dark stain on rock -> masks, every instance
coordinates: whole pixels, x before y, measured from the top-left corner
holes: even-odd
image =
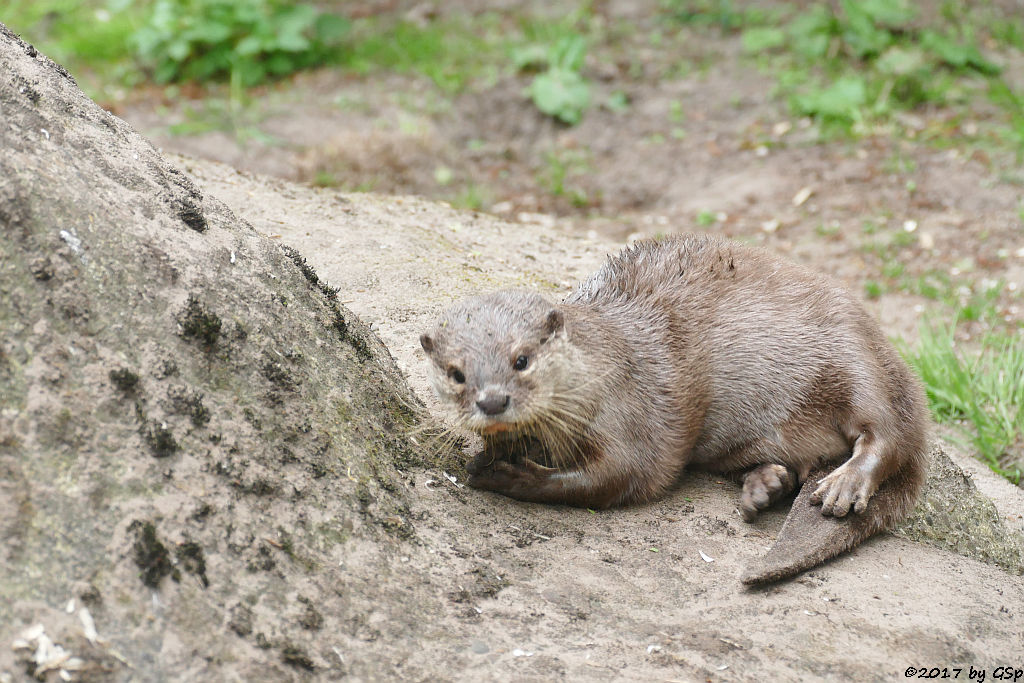
[[[140,378],[136,373],[126,368],[117,368],[110,371],[109,377],[113,385],[120,391],[125,394],[132,394],[136,391]]]
[[[185,309],[179,316],[178,320],[182,328],[181,335],[187,339],[196,339],[208,350],[215,346],[221,332],[222,322],[218,316],[206,310],[194,294],[190,294]]]
[[[303,649],[296,645],[292,644],[287,644],[282,647],[282,660],[288,665],[310,671],[314,670],[315,666],[313,661]]]
[[[276,566],[276,562],[272,556],[270,548],[264,544],[257,549],[256,556],[249,561],[246,566],[247,570],[253,573],[261,571],[272,571]]]
[[[196,185],[183,173],[177,169],[163,167],[151,160],[149,167],[152,175],[164,189],[161,195],[163,200],[173,213],[192,230],[202,233],[208,229],[208,222],[202,208],[203,195]]]
[[[305,609],[298,619],[300,625],[305,629],[313,631],[319,630],[322,628],[324,620],[323,616],[314,606],[311,599],[299,596],[298,600],[305,605]]]
[[[206,574],[206,565],[202,547],[196,542],[188,541],[179,545],[176,550],[175,554],[181,567],[187,572],[196,576],[200,581],[204,588],[209,587],[209,581]]]
[[[203,522],[211,515],[215,512],[215,508],[210,504],[206,502],[202,502],[198,507],[190,516],[190,518],[198,522]]]
[[[253,615],[252,610],[239,602],[231,609],[228,627],[238,635],[245,638],[253,633]]]
[[[37,281],[44,282],[53,278],[55,273],[54,269],[49,257],[43,256],[33,260],[30,266],[30,270],[33,276]]]
[[[179,371],[177,364],[173,359],[165,358],[159,362],[157,366],[153,371],[153,375],[156,379],[161,380],[171,376],[177,375]]]
[[[251,494],[257,496],[272,496],[277,495],[280,491],[280,487],[269,479],[259,477],[248,483],[240,481],[235,481],[231,482],[232,486],[244,493]]]
[[[158,538],[155,525],[151,522],[144,522],[140,520],[134,520],[127,529],[135,536],[133,547],[133,560],[140,570],[140,578],[145,585],[152,588],[158,588],[160,582],[165,576],[170,575],[177,580],[181,576],[175,576],[177,572],[172,565],[169,552],[166,547]]]
[[[210,420],[210,412],[203,402],[203,394],[183,386],[175,386],[168,389],[167,395],[171,412],[177,414],[188,415],[193,425],[200,428],[206,426]]]
[[[281,390],[290,392],[296,390],[297,384],[288,369],[278,362],[268,358],[261,367],[261,372],[265,378],[277,388]]]
[[[191,229],[200,233],[205,232],[208,228],[208,222],[199,204],[190,198],[183,198],[174,202],[173,208],[181,220]]]
[[[331,287],[320,279],[313,268],[299,252],[289,246],[281,246],[283,252],[294,264],[310,284],[321,292],[331,313],[331,321],[328,325],[337,332],[343,341],[349,344],[355,350],[358,357],[363,360],[368,360],[372,358],[373,354],[366,340],[359,334],[352,330],[342,311],[338,298],[338,289]]]
[[[143,427],[143,438],[149,446],[154,457],[161,458],[168,457],[172,455],[178,450],[179,446],[170,429],[163,423],[157,424],[155,421]]]

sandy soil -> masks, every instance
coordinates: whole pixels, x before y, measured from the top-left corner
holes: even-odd
[[[992,666],[1002,658],[1016,658],[1022,633],[1015,605],[1024,595],[1024,579],[893,535],[874,539],[852,554],[790,582],[764,590],[744,591],[736,580],[741,567],[768,547],[782,522],[782,512],[773,512],[753,526],[741,522],[735,507],[738,491],[735,484],[697,473],[666,500],[640,507],[597,513],[561,507],[529,505],[447,484],[438,470],[415,475],[420,496],[413,512],[432,520],[419,529],[437,556],[410,556],[410,568],[456,578],[455,614],[430,623],[461,644],[453,679],[596,680],[749,680],[763,677],[892,679],[910,666]],[[299,248],[391,349],[414,389],[430,403],[418,333],[454,296],[501,286],[527,286],[558,295],[616,246],[602,239],[569,235],[552,238],[544,226],[507,224],[481,214],[440,211],[419,199],[337,194],[324,190],[304,190],[202,161],[182,159],[181,164],[208,190],[248,217],[257,229]],[[1024,496],[1007,483],[980,469],[975,477],[995,493],[1002,519],[1019,530],[1024,522]],[[345,225],[355,219],[381,229],[352,231]],[[514,238],[517,249],[504,248]]]

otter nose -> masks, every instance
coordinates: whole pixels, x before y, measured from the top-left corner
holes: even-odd
[[[508,406],[510,401],[510,395],[502,393],[488,393],[475,402],[477,406],[485,415],[492,416],[500,414],[504,412]]]

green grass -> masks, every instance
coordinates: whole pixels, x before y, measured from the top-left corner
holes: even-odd
[[[539,185],[554,197],[566,198],[577,208],[587,207],[590,203],[590,199],[584,189],[573,184],[574,180],[583,177],[592,170],[589,158],[589,152],[584,149],[561,149],[545,153],[545,159],[546,165],[538,172],[536,178]]]
[[[923,380],[932,412],[937,422],[951,425],[961,433],[964,441],[991,469],[1018,485],[1021,481],[1024,450],[1024,342],[1019,334],[991,333],[981,338],[975,351],[963,351],[954,341],[955,323],[944,326],[923,326],[918,343],[913,349],[902,346],[904,354]]]
[[[133,85],[143,80],[142,74],[135,69],[129,44],[132,36],[144,22],[145,6],[131,3],[100,0],[14,0],[7,3],[0,19],[12,30],[45,54],[67,68],[93,97],[109,98],[109,92],[120,85]]]
[[[535,76],[527,91],[535,105],[540,111],[570,125],[578,124],[590,103],[590,86],[581,73],[588,44],[580,34],[570,34],[559,39],[546,50],[544,57],[544,70]]]
[[[777,22],[781,14],[785,11],[785,7],[769,7],[747,6],[755,4],[734,0],[661,0],[661,10],[665,18],[672,22],[692,26],[699,29],[714,28],[724,31],[735,31],[745,27],[757,26]]]
[[[493,202],[492,192],[489,187],[474,183],[468,183],[463,190],[449,200],[449,202],[453,207],[477,211],[482,210]]]
[[[702,209],[697,214],[695,218],[697,225],[704,227],[708,227],[715,224],[718,220],[717,213],[708,209]]]
[[[873,300],[888,292],[904,292],[935,301],[935,312],[955,321],[946,325],[923,325],[916,347],[900,344],[902,352],[924,381],[933,416],[937,422],[953,426],[962,435],[961,442],[994,470],[1014,483],[1019,483],[1024,455],[1024,327],[1003,320],[999,303],[1007,292],[1002,282],[980,282],[970,277],[971,265],[968,261],[956,265],[964,274],[953,275],[945,269],[933,269],[911,274],[901,259],[903,250],[916,240],[916,236],[898,228],[886,230],[873,222],[864,224],[864,232],[871,237],[862,248],[881,259],[879,278],[865,283],[865,295]],[[968,329],[988,330],[966,347],[957,345],[954,334],[959,324]]]
[[[986,97],[1002,109],[1002,116],[985,131],[984,143],[995,149],[1008,146],[1017,153],[1018,164],[1024,157],[1024,97],[1010,88],[987,53],[1024,50],[1024,19],[988,3],[967,4],[944,2],[938,15],[922,13],[911,0],[842,0],[794,5],[782,3],[762,7],[730,0],[662,0],[662,16],[668,21],[702,30],[712,28],[739,35],[744,52],[764,71],[777,79],[776,95],[787,101],[794,115],[813,117],[823,139],[898,132],[911,137],[919,134],[941,148],[956,130],[905,130],[896,113],[938,106],[969,116],[975,111],[970,104]]]
[[[881,230],[874,222],[865,224],[865,233],[872,237],[861,242],[861,250],[879,258],[879,278],[864,285],[867,297],[874,299],[888,292],[900,292],[920,296],[940,304],[942,309],[956,315],[956,319],[965,322],[982,322],[991,330],[1005,327],[999,311],[998,304],[1006,283],[979,281],[969,275],[974,268],[970,259],[955,263],[956,270],[932,268],[914,273],[907,273],[905,250],[917,242],[917,235],[899,228]],[[819,228],[818,234],[826,236]]]
[[[367,74],[382,71],[419,74],[430,79],[444,92],[455,93],[465,89],[472,80],[490,80],[507,64],[510,47],[509,37],[503,33],[497,16],[483,15],[472,20],[466,17],[436,21],[423,25],[402,21],[397,23],[379,18],[364,19],[353,22],[350,37],[341,59],[342,67],[358,73]]]
[[[445,92],[458,93],[474,83],[489,84],[505,73],[538,71],[541,76],[554,69],[577,73],[581,67],[587,41],[592,33],[590,9],[584,4],[579,10],[557,20],[524,16],[515,21],[496,13],[469,15],[454,14],[448,17],[422,24],[379,17],[353,21],[348,43],[341,60],[342,67],[360,73],[387,71],[418,74],[428,77]],[[575,107],[581,109],[586,105],[576,103]]]

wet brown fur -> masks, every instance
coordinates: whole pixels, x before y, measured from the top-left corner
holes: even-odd
[[[813,469],[831,464],[798,498],[782,536],[814,538],[821,545],[787,552],[782,543],[743,578],[751,584],[785,577],[845,550],[903,518],[914,503],[924,479],[927,414],[921,386],[862,306],[831,280],[758,249],[703,236],[685,236],[658,241],[640,241],[612,258],[560,305],[528,292],[505,291],[457,302],[421,341],[432,361],[432,385],[460,425],[484,435],[486,448],[469,465],[471,485],[528,501],[602,507],[647,501],[663,495],[688,466],[745,474],[740,509],[747,521],[806,480]],[[811,507],[816,517],[799,518],[799,506]],[[529,358],[526,370],[513,367],[520,355]],[[823,520],[813,532],[792,525],[814,523]],[[828,528],[831,536],[819,538],[816,532]],[[855,513],[834,528],[836,518]]]

